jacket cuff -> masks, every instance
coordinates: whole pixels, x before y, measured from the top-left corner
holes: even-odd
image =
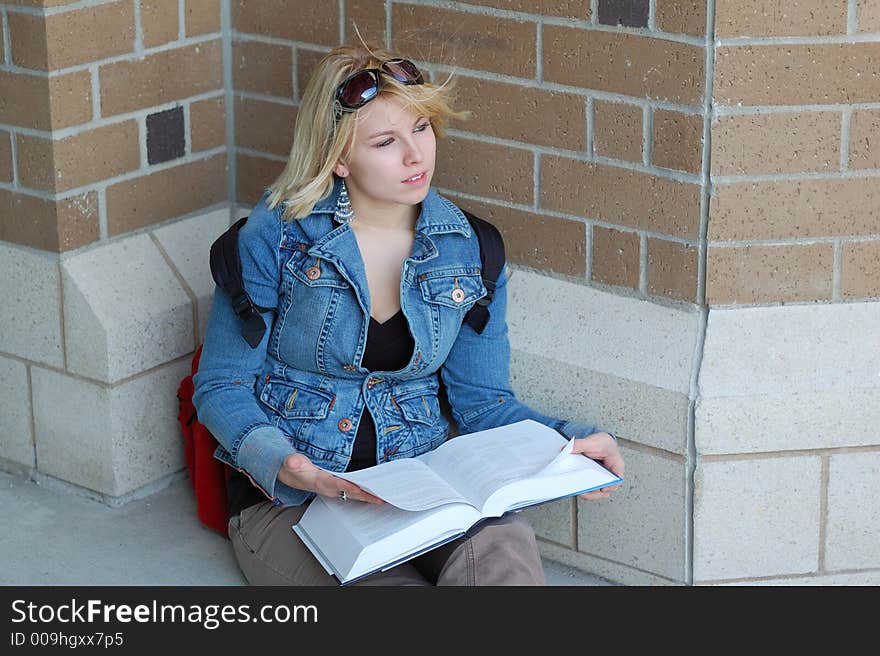
[[[236,458],[237,465],[245,470],[255,483],[259,485],[268,496],[275,499],[276,495],[275,488],[278,473],[286,457],[297,452],[290,445],[282,431],[272,426],[259,426],[248,433],[239,446]]]
[[[617,436],[609,430],[583,423],[571,421],[566,421],[558,430],[568,439],[585,437],[597,432],[606,432],[611,435],[613,439],[617,442]]]

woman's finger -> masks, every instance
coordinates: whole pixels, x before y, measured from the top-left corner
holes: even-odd
[[[352,500],[361,501],[378,505],[384,504],[384,500],[365,491],[355,484],[328,473],[322,483],[322,494],[333,497],[342,498],[341,492],[345,492],[345,500]]]

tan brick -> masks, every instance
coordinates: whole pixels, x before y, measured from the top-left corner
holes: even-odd
[[[705,36],[707,19],[706,8],[707,0],[656,0],[655,21],[657,28],[663,32],[686,34],[701,37]]]
[[[345,27],[346,43],[354,44],[359,43],[358,32],[363,40],[371,46],[377,45],[383,47],[385,43],[386,25],[385,0],[346,0],[345,5],[346,23]]]
[[[88,121],[92,116],[90,74],[86,71],[48,78],[44,77],[0,71],[0,123],[4,123],[41,130],[57,129]]]
[[[546,16],[571,18],[585,20],[591,18],[591,0],[467,0],[467,4],[478,5],[512,11],[516,11]]]
[[[699,261],[699,251],[695,246],[671,241],[648,238],[648,290],[650,294],[691,302],[696,302]]]
[[[11,133],[0,130],[0,182],[13,182],[13,174],[12,145],[11,141],[12,137]]]
[[[220,38],[212,41],[156,53],[141,59],[110,64],[101,67],[99,71],[101,94],[101,116],[109,116],[175,101],[222,88],[223,80],[222,52]]]
[[[335,47],[339,38],[339,3],[325,0],[297,0],[294,10],[288,0],[232,0],[231,5],[233,30],[240,32],[257,34],[296,41],[302,41]]]
[[[299,99],[302,99],[307,87],[309,81],[320,60],[324,57],[326,53],[322,52],[298,49],[296,51],[296,71]]]
[[[433,184],[455,191],[498,199],[514,203],[531,205],[534,199],[533,154],[528,151],[455,137],[438,140],[436,166]]]
[[[8,72],[0,70],[0,123],[6,123],[19,126],[46,130],[51,129],[48,92],[49,82],[46,78]]]
[[[22,186],[34,189],[54,191],[55,175],[54,177],[52,140],[21,134],[17,136],[18,163],[19,177]]]
[[[689,184],[636,171],[553,156],[541,156],[541,207],[632,228],[694,239],[698,237],[700,218],[700,187],[696,184]]]
[[[221,19],[221,0],[186,0],[185,9],[185,33],[187,37],[195,36],[220,32],[222,28]]]
[[[98,240],[100,236],[100,232],[98,220],[99,206],[98,196],[96,192],[86,192],[56,202],[59,248],[61,252],[68,251]]]
[[[715,35],[719,38],[741,37],[798,36],[822,36],[846,34],[847,28],[847,10],[848,0],[803,0],[780,2],[776,0],[728,0],[715,3]]]
[[[394,3],[392,7],[393,48],[415,59],[533,79],[536,74],[537,28],[535,23],[442,9],[431,6],[402,5]]]
[[[849,167],[857,169],[868,168],[880,168],[880,109],[858,110],[852,112],[849,151]]]
[[[880,240],[860,242],[844,242],[843,247],[843,253],[841,275],[841,293],[844,298],[873,298],[880,297]]]
[[[24,135],[18,135],[19,178],[23,186],[54,192],[61,192],[138,169],[140,165],[140,151],[137,121],[130,120],[115,124],[92,129],[57,141]]]
[[[701,104],[704,87],[705,48],[697,46],[614,31],[599,31],[552,25],[545,25],[543,41],[543,76],[546,81],[639,97],[643,97],[685,104]]]
[[[653,124],[652,158],[654,165],[699,174],[702,169],[703,131],[703,116],[658,109],[654,111]]]
[[[225,101],[223,97],[219,97],[193,103],[190,108],[191,140],[193,152],[197,152],[212,149],[226,144],[226,126]]]
[[[140,158],[139,133],[137,122],[132,120],[101,127],[55,142],[54,149],[54,156],[56,175],[56,191],[63,191],[116,176],[140,168]],[[100,156],[84,162],[82,153],[94,153]]]
[[[859,32],[880,32],[880,0],[857,0],[857,23]]]
[[[49,77],[49,97],[51,117],[51,128],[55,130],[79,125],[92,120],[93,115],[91,81],[91,74],[87,71],[58,76]]]
[[[297,107],[259,100],[236,98],[234,115],[236,145],[277,155],[289,155],[297,112]]]
[[[708,231],[709,241],[772,239],[877,235],[877,218],[880,214],[880,178],[804,180],[717,185],[711,199]]]
[[[288,46],[269,44],[252,41],[234,41],[233,46],[233,89],[292,99],[293,91],[292,73],[293,59],[292,49]]]
[[[227,173],[226,154],[221,154],[206,160],[183,164],[150,175],[129,180],[109,186],[106,191],[108,232],[112,236],[121,234],[186,214],[225,201],[227,197]]]
[[[841,116],[839,112],[777,112],[765,114],[725,115],[716,118],[712,125],[711,171],[713,175],[739,175],[808,172],[831,172],[840,170]]]
[[[594,147],[596,155],[601,156],[641,163],[643,158],[643,109],[636,105],[596,100],[594,104]]]
[[[456,76],[459,103],[466,109],[473,112],[473,118],[454,124],[455,128],[516,141],[575,150],[584,150],[586,146],[586,100],[576,95],[538,89],[462,76]]]
[[[237,165],[236,170],[236,200],[240,203],[253,205],[259,200],[266,188],[279,177],[284,168],[284,161],[273,160],[242,154],[238,154],[236,158]]]
[[[738,304],[830,300],[832,295],[833,263],[833,244],[812,244],[814,245],[752,246],[721,248],[710,248],[707,260],[707,282],[706,297],[709,304]]]
[[[448,198],[464,209],[488,221],[497,227],[504,238],[506,258],[508,262],[582,278],[586,271],[586,224],[577,221],[538,214],[458,197],[450,194]]]
[[[156,47],[179,39],[179,0],[141,0],[140,7],[140,17],[143,35],[143,43],[145,48]]]
[[[22,67],[48,71],[91,62],[133,52],[135,32],[133,3],[128,0],[124,0],[47,16],[38,16],[12,13],[8,14],[12,51],[12,61]]]
[[[591,280],[611,285],[623,286],[633,289],[639,289],[640,271],[640,238],[637,233],[621,231],[593,225],[592,232],[592,265]]]
[[[29,7],[40,7],[51,8],[78,2],[81,0],[5,0],[4,4]]]
[[[10,51],[11,63],[21,67],[47,71],[49,58],[46,17],[33,15],[9,13],[7,19],[10,36]]]
[[[880,94],[880,76],[875,74],[880,60],[880,42],[850,43],[799,45],[794,44],[718,47],[716,54],[716,66],[714,92],[715,103],[723,105],[761,106],[772,105],[846,104],[876,101]]]
[[[90,192],[59,201],[50,201],[20,193],[15,193],[0,189],[0,216],[4,217],[0,224],[0,241],[5,241],[53,252],[61,252],[74,249],[97,240],[99,236],[98,211],[98,201],[96,192]]]

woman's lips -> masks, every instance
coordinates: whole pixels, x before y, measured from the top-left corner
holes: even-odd
[[[427,173],[428,172],[424,171],[415,176],[415,179],[410,178],[402,181],[403,183],[416,186],[424,183],[427,179]]]

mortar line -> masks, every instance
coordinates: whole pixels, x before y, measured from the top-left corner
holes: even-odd
[[[695,479],[698,466],[698,452],[696,446],[696,406],[699,399],[699,378],[705,347],[709,313],[706,291],[708,252],[708,228],[710,199],[712,187],[711,168],[711,125],[713,117],[713,95],[716,46],[714,26],[715,22],[715,0],[707,0],[705,39],[706,63],[706,78],[703,103],[703,147],[701,168],[700,215],[697,284],[697,306],[699,310],[697,337],[695,341],[688,402],[686,453],[685,532],[685,565],[686,583],[693,587],[695,578],[694,567],[694,533]]]
[[[830,455],[825,455],[821,457],[820,494],[819,514],[818,555],[818,571],[821,573],[826,573],[826,556],[825,543],[827,531],[828,511],[828,486],[830,475]]]

